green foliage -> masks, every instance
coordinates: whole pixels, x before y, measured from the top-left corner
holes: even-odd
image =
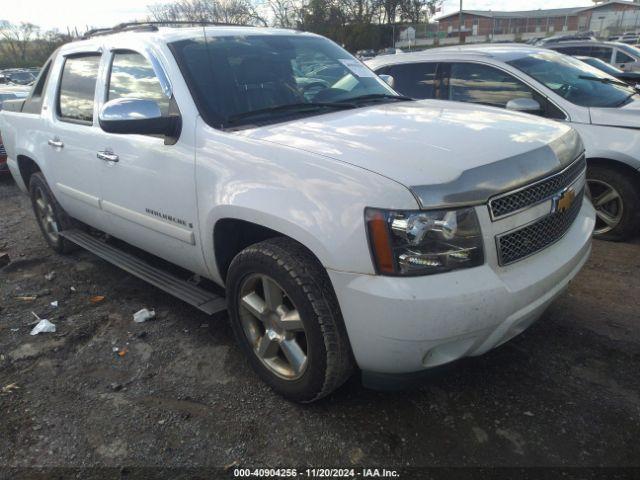
[[[0,22],[0,69],[9,68],[41,66],[56,48],[70,40],[70,36],[64,35],[57,31],[49,31],[42,33],[38,26],[25,22],[18,24],[14,24],[7,22]]]

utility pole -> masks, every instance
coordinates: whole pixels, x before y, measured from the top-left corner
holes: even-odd
[[[463,42],[463,29],[464,25],[463,14],[463,0],[460,0],[459,23],[460,21],[459,30],[459,43],[462,44]]]

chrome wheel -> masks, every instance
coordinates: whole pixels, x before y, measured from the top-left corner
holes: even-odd
[[[244,333],[259,360],[273,373],[279,377],[288,380],[294,380],[300,378],[304,373],[308,365],[306,332],[298,310],[284,289],[277,284],[275,280],[266,275],[260,274],[255,274],[249,276],[241,285],[239,297],[239,315]]]
[[[622,219],[624,211],[624,205],[620,193],[611,185],[601,180],[588,179],[589,195],[596,211],[596,223],[594,233],[596,235],[600,235],[608,233],[618,226]]]
[[[37,187],[35,193],[35,208],[37,216],[45,234],[53,243],[57,243],[59,239],[59,229],[54,212],[53,207],[49,201],[47,196],[40,187]]]

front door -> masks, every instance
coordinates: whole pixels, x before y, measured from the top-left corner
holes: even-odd
[[[187,125],[183,125],[181,136],[175,144],[168,145],[163,138],[157,136],[102,133],[98,153],[102,159],[101,183],[102,197],[102,208],[110,222],[109,233],[116,237],[199,274],[208,275],[204,270],[198,232],[193,134]],[[129,98],[153,100],[157,102],[163,114],[168,114],[169,110],[179,108],[174,99],[166,96],[149,60],[140,53],[128,50],[118,50],[111,53],[106,60],[109,64],[105,71],[109,72],[104,89],[104,101],[120,98]]]

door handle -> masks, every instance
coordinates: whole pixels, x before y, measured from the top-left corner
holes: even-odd
[[[118,162],[119,160],[119,156],[109,151],[99,151],[97,154],[97,158],[104,161],[113,162]]]
[[[64,143],[58,138],[56,136],[56,138],[48,140],[48,145],[55,148],[62,148],[64,147]]]

